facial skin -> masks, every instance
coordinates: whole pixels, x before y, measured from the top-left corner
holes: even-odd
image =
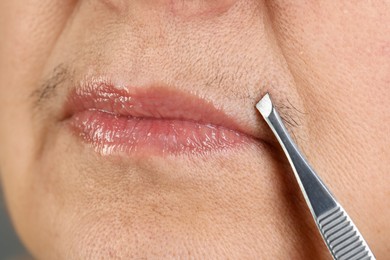
[[[319,174],[351,216],[378,259],[383,259],[390,254],[389,234],[390,230],[388,199],[390,195],[389,105],[390,95],[390,5],[388,1],[292,1],[216,0],[212,1],[118,0],[85,1],[65,0],[9,0],[0,2],[0,168],[2,184],[9,210],[18,233],[33,256],[39,259],[123,259],[137,258],[330,259],[329,255],[317,231],[287,163],[266,125],[255,110],[254,105],[266,91],[270,92],[284,117],[290,120],[289,130],[293,132],[297,142]],[[247,145],[202,155],[153,156],[141,155],[102,156],[71,132],[57,116],[69,89],[85,78],[108,78],[123,85],[142,87],[152,84],[163,84],[182,92],[194,94],[211,102],[242,125],[256,140]],[[69,73],[37,108],[37,94],[56,68],[66,68]]]

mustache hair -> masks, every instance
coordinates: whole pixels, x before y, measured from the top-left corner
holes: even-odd
[[[43,80],[43,82],[39,85],[38,89],[34,90],[30,95],[33,100],[35,106],[41,106],[46,100],[50,99],[54,96],[56,95],[56,91],[59,85],[60,85],[66,81],[69,81],[71,78],[71,74],[68,68],[63,64],[61,64],[56,67],[53,70],[48,77]]]

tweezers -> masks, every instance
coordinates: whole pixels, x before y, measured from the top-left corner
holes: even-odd
[[[281,146],[291,166],[307,204],[318,228],[328,248],[334,259],[341,260],[355,260],[376,259],[364,239],[344,209],[337,201],[309,164],[292,139],[288,132],[271,99],[268,93],[257,103],[256,107],[259,111],[273,132]]]

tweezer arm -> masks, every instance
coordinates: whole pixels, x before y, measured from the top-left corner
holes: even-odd
[[[346,212],[336,200],[315,172],[311,167],[294,142],[285,127],[268,94],[267,93],[256,106],[266,121],[281,145],[290,164],[319,230],[334,259],[375,259],[367,244]]]
[[[330,192],[316,174],[309,164],[306,159],[299,150],[289,134],[276,110],[272,109],[270,115],[265,119],[274,133],[282,147],[291,165],[300,187],[313,215],[317,217],[325,213],[338,205],[334,199],[333,199]]]

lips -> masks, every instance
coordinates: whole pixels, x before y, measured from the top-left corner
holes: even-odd
[[[104,155],[123,154],[158,155],[202,154],[229,149],[251,142],[251,138],[239,131],[239,127],[234,120],[210,103],[196,96],[163,87],[133,88],[118,88],[114,86],[103,84],[94,84],[90,87],[75,88],[68,97],[64,112],[65,120],[70,127],[72,132],[88,144],[92,145],[96,151]]]

